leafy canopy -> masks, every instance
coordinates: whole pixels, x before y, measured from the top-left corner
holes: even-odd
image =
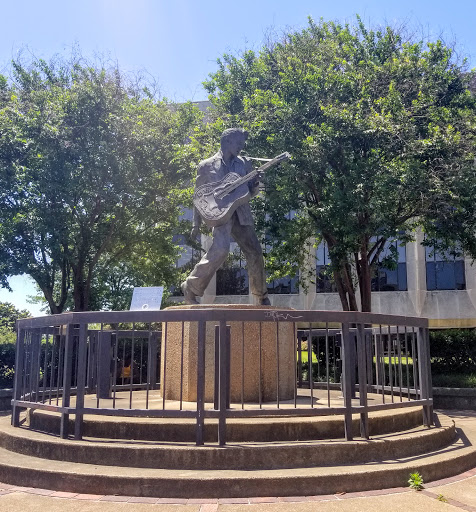
[[[115,66],[93,65],[76,58],[73,62],[33,60],[29,64],[13,61],[13,83],[2,77],[0,82],[0,265],[2,284],[6,286],[6,276],[25,273],[31,275],[43,293],[52,313],[61,312],[69,304],[76,310],[87,310],[92,306],[107,307],[107,303],[99,303],[101,283],[108,279],[97,273],[111,271],[125,264],[134,269],[129,276],[142,276],[136,284],[170,284],[178,249],[172,239],[180,208],[183,184],[189,178],[193,162],[186,141],[201,116],[189,103],[175,109],[154,98],[148,89],[132,81]]]
[[[476,257],[476,218],[473,199],[476,193],[474,154],[476,100],[467,89],[475,74],[465,72],[464,65],[457,62],[451,49],[441,41],[426,42],[407,39],[402,31],[389,27],[376,31],[367,29],[358,17],[356,26],[311,20],[304,30],[292,32],[258,52],[247,51],[240,56],[224,55],[218,62],[218,69],[205,84],[214,107],[214,128],[240,124],[250,131],[249,152],[255,156],[272,156],[286,150],[293,154],[293,162],[267,172],[266,196],[255,206],[261,214],[261,227],[275,243],[267,256],[267,264],[274,277],[301,270],[301,276],[308,257],[309,239],[314,237],[327,243],[334,277],[344,309],[357,309],[355,290],[358,281],[362,310],[371,310],[370,287],[371,277],[386,242],[398,239],[403,243],[412,239],[418,225],[426,231],[428,243],[438,243],[445,247],[460,247]],[[290,218],[289,211],[297,212]]]

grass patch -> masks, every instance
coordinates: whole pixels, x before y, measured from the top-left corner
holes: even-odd
[[[451,373],[449,374],[432,374],[433,387],[437,387],[467,388],[476,388],[476,373],[454,373],[456,374]]]
[[[413,359],[410,357],[403,357],[402,356],[401,361],[402,365],[413,365]],[[392,364],[399,364],[399,360],[400,360],[398,357],[392,357],[391,360]],[[389,363],[390,358],[388,357],[383,357],[383,360],[386,365],[390,364]],[[374,357],[372,362],[376,363],[376,358]]]

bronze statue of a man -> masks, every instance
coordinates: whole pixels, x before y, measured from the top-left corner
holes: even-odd
[[[208,251],[196,265],[181,287],[187,304],[198,304],[196,296],[202,296],[217,269],[222,265],[228,255],[232,236],[243,251],[247,264],[251,292],[254,298],[253,303],[260,305],[269,305],[262,249],[254,228],[254,223],[248,199],[258,194],[259,182],[256,178],[248,180],[244,179],[241,188],[237,188],[239,199],[235,200],[233,194],[227,192],[230,182],[244,177],[252,171],[251,160],[239,155],[244,148],[248,133],[240,128],[233,128],[223,131],[221,138],[221,150],[212,157],[199,163],[195,187],[196,195],[198,190],[204,191],[202,202],[210,215],[200,214],[201,208],[194,207],[192,237],[197,237],[202,220],[212,228],[212,244]],[[219,220],[215,219],[215,213],[223,211],[229,212]],[[217,197],[218,191],[225,195],[224,199]],[[219,210],[228,200],[229,203]]]

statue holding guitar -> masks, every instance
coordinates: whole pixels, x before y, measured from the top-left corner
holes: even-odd
[[[269,161],[256,170],[252,169],[251,159],[239,155],[245,146],[248,133],[240,128],[232,128],[224,131],[221,137],[221,150],[213,156],[201,162],[198,169],[193,201],[194,207],[192,238],[197,236],[202,221],[212,229],[212,244],[208,251],[197,264],[191,273],[182,284],[186,304],[198,304],[197,297],[202,295],[216,271],[223,263],[228,255],[232,236],[240,247],[247,262],[250,289],[256,304],[269,305],[262,249],[254,229],[254,222],[248,201],[259,192],[259,178],[263,172],[271,166],[290,158],[289,153],[284,153]]]

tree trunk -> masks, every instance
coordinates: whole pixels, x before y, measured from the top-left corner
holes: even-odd
[[[361,303],[361,312],[371,312],[371,271],[368,256],[368,241],[366,236],[362,242],[359,260],[356,263],[359,283]]]
[[[339,271],[334,271],[334,279],[337,287],[343,310],[346,311],[358,311],[354,287],[352,281],[352,277],[350,265],[344,264]]]

